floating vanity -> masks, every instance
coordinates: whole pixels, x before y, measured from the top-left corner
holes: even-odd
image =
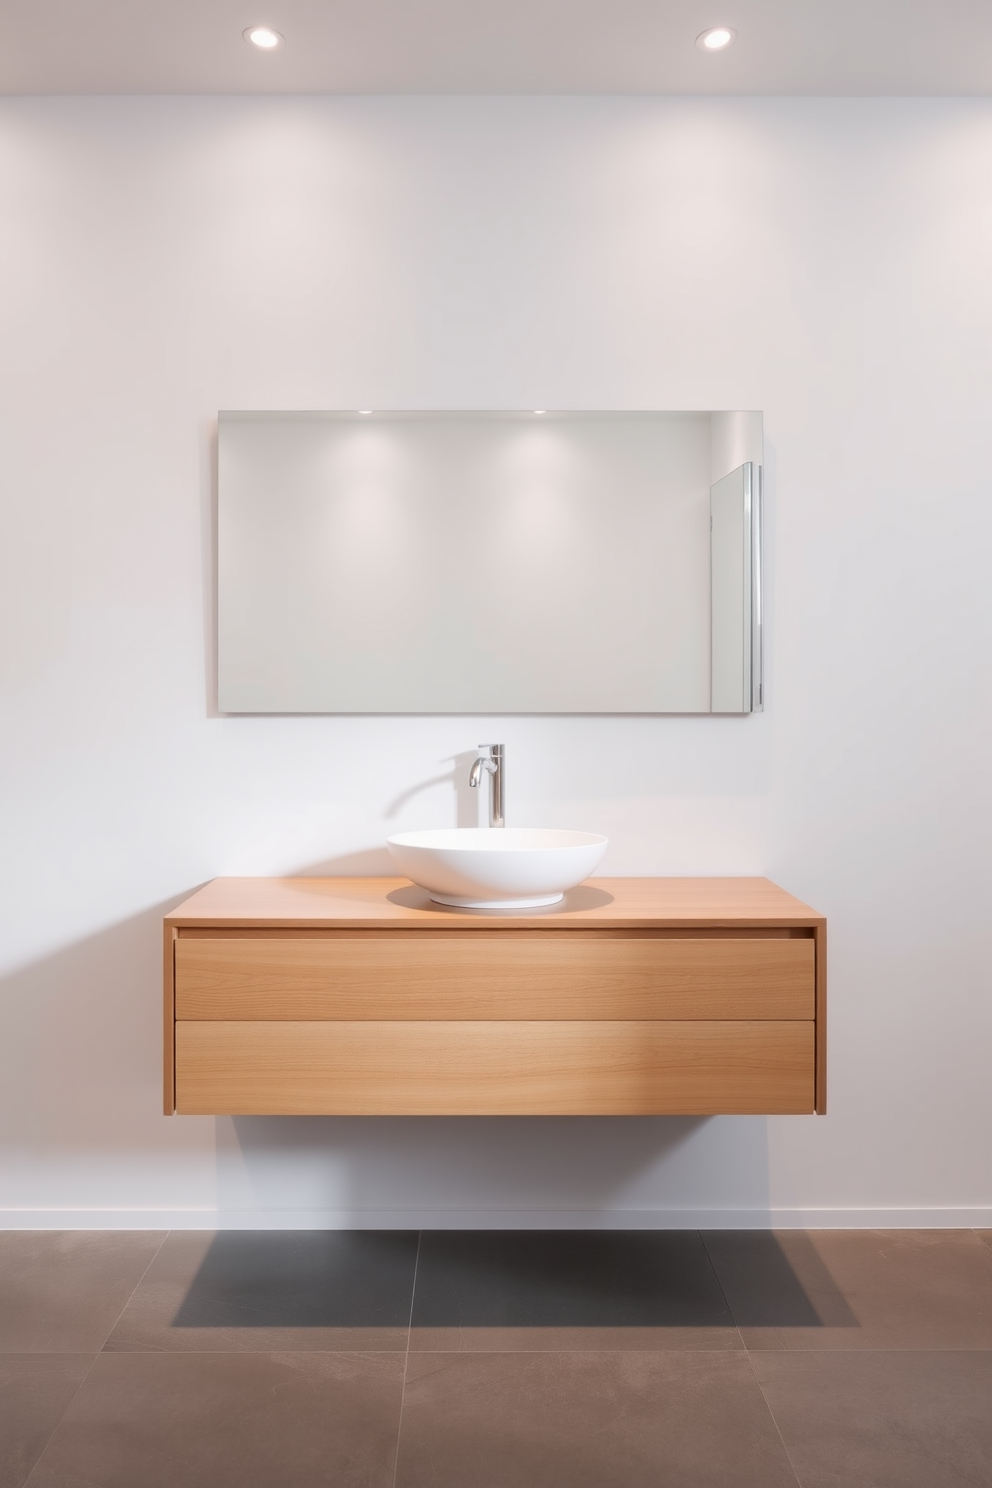
[[[554,910],[487,914],[439,908],[407,880],[387,878],[215,879],[165,919],[164,1100],[166,1114],[513,1115],[612,1115],[824,1112],[825,1108],[825,920],[766,879],[598,879],[571,890]]]

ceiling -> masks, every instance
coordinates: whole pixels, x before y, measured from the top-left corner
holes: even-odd
[[[992,93],[992,0],[167,0],[0,0],[0,94],[242,94],[319,93],[494,94],[977,95]],[[736,28],[739,40],[724,54],[704,54],[694,46],[697,33],[718,23]],[[241,39],[244,28],[262,21],[285,34],[285,47],[262,54]]]

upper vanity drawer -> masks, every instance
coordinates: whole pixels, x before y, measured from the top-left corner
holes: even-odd
[[[176,941],[176,1017],[181,1020],[692,1019],[814,1019],[814,947],[812,938],[663,937],[647,934],[509,931],[349,933],[296,936],[269,934],[182,936]]]

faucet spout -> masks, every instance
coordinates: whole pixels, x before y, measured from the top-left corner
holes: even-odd
[[[470,787],[476,788],[480,786],[484,772],[494,773],[496,767],[491,758],[480,758],[476,759],[470,769],[469,782]]]
[[[489,777],[489,827],[505,827],[504,796],[504,765],[505,753],[503,744],[483,744],[478,747],[488,752],[476,759],[470,769],[469,778],[469,787],[478,788],[481,784],[484,777]]]

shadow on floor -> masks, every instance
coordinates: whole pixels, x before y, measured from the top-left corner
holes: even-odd
[[[857,1328],[858,1322],[840,1288],[836,1284],[809,1234],[801,1231],[783,1232],[781,1238],[771,1231],[717,1232],[703,1234],[707,1251],[729,1301],[735,1324],[741,1328]]]
[[[716,1270],[701,1236],[695,1231],[423,1231],[263,1231],[227,1231],[215,1236],[172,1322],[173,1328],[290,1327],[437,1327],[723,1327],[760,1322],[783,1327],[858,1326],[855,1318],[807,1239],[800,1269],[815,1281],[816,1306],[774,1234],[722,1235]],[[728,1246],[731,1252],[733,1308],[718,1275],[726,1267]],[[806,1239],[791,1235],[790,1250]]]
[[[399,1231],[355,1232],[298,1231],[276,1232],[230,1231],[216,1234],[173,1321],[173,1327],[205,1328],[270,1327],[407,1327],[413,1292],[418,1243],[418,1233]]]

